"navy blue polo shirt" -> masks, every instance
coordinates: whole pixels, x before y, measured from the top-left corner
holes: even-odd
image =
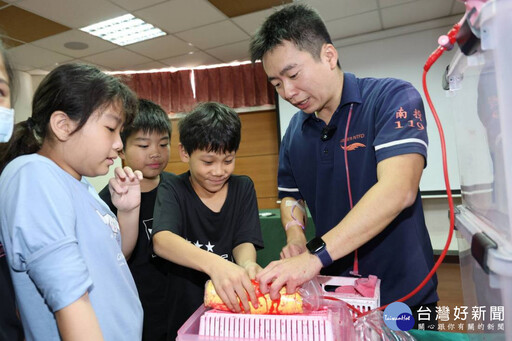
[[[340,222],[350,209],[344,154],[344,142],[346,125],[351,104],[353,108],[347,138],[347,148],[351,190],[354,206],[377,181],[377,164],[384,159],[402,154],[419,153],[426,158],[428,142],[424,109],[420,94],[410,83],[396,79],[356,78],[353,74],[345,73],[341,102],[328,125],[338,127],[330,140],[322,141],[320,137],[326,124],[314,115],[299,111],[292,118],[281,143],[278,178],[279,198],[292,197],[305,200],[311,212],[318,236],[322,236]],[[381,280],[381,304],[386,304],[402,297],[416,287],[423,279],[433,266],[433,252],[425,223],[419,190],[413,205],[406,209],[383,231],[359,249],[359,271],[364,277],[370,274],[377,275]],[[422,290],[407,302],[411,306],[435,302],[439,299],[436,292],[437,278],[433,277]],[[353,267],[353,253],[321,271],[326,274],[348,276]],[[396,169],[396,176],[400,177],[400,169]]]

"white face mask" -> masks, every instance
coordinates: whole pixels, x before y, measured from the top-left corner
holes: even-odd
[[[0,143],[4,143],[8,141],[10,138],[13,132],[14,124],[14,109],[4,108],[6,107],[0,107]]]

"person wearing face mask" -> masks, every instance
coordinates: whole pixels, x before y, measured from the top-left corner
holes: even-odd
[[[3,247],[0,239],[0,301],[2,305],[0,309],[0,340],[24,340],[24,335],[20,320],[17,315],[14,291]],[[7,52],[0,41],[0,155],[3,151],[2,144],[8,141],[12,135],[14,124],[14,110],[12,108],[14,73],[7,57]]]
[[[12,84],[14,79],[13,70],[7,58],[6,51],[0,41],[0,143],[4,143],[8,141],[12,134],[14,126],[14,109],[11,108],[12,90],[11,82]]]

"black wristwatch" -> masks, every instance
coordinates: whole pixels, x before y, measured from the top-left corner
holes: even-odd
[[[310,253],[315,255],[318,256],[324,268],[334,263],[328,252],[326,248],[326,244],[325,243],[321,237],[316,237],[312,239],[306,244],[306,246]]]

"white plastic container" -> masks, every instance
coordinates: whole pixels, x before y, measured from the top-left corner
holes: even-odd
[[[480,36],[481,42],[479,51],[467,57],[458,51],[451,62],[448,77],[452,99],[452,111],[456,128],[454,132],[456,137],[462,200],[456,215],[464,303],[468,308],[467,324],[472,323],[476,325],[484,322],[484,328],[468,332],[472,339],[512,340],[512,227],[511,222],[512,184],[512,0],[488,1],[482,8],[474,27]],[[473,314],[474,309],[486,310],[482,320],[476,320]]]

